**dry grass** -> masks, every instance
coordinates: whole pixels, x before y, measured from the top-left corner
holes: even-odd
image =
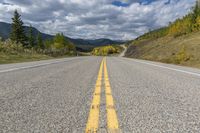
[[[132,57],[137,58],[150,60],[154,61],[158,61],[166,63],[170,63],[184,65],[189,66],[196,67],[200,68],[200,32],[196,32],[198,33],[194,33],[182,36],[176,38],[168,36],[167,36],[152,40],[143,40],[137,41],[135,44],[134,42],[130,45],[126,54],[127,57]]]
[[[28,61],[33,61],[47,59],[48,59],[52,58],[46,55],[37,53],[34,49],[25,49],[22,45],[13,43],[10,41],[9,40],[2,42],[1,40],[0,43],[0,64],[10,63],[14,63]]]

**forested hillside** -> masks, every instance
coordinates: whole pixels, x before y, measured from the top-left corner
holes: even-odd
[[[192,11],[182,18],[177,19],[176,21],[171,23],[166,27],[151,31],[143,35],[132,41],[131,41],[126,45],[129,45],[127,52],[126,51],[126,56],[129,57],[144,59],[164,62],[167,63],[172,63],[185,65],[192,66],[200,67],[200,33],[200,9],[197,4],[196,4]]]

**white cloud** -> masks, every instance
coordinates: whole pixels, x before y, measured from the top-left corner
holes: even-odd
[[[111,4],[114,0],[41,0],[22,0],[18,1],[14,0],[0,0],[0,21],[10,22],[14,10],[18,9],[22,15],[22,18],[27,25],[31,24],[43,32],[54,34],[58,32],[62,32],[66,35],[71,37],[82,38],[100,38],[104,37],[114,39],[132,39],[146,32],[150,29],[154,29],[163,26],[167,25],[170,21],[174,21],[176,19],[185,15],[191,8],[195,4],[195,0],[170,0],[170,2],[167,0],[152,0],[152,2],[148,3],[143,0],[121,0],[121,2],[129,3],[130,5],[126,7],[115,6]]]

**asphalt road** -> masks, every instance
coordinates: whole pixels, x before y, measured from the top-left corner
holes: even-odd
[[[86,126],[89,120],[89,116],[94,108],[92,105],[95,96],[101,97],[99,107],[95,110],[100,110],[99,115],[98,132],[106,132],[109,121],[110,119],[110,125],[119,128],[119,132],[126,133],[140,132],[143,133],[178,132],[178,133],[193,132],[198,133],[200,130],[200,70],[192,68],[178,66],[140,60],[130,59],[119,57],[107,57],[102,69],[102,76],[100,73],[100,67],[103,57],[76,57],[72,58],[34,62],[4,65],[0,65],[0,133],[77,133],[81,133],[85,132]],[[94,91],[99,91],[98,87],[102,88],[100,94],[94,93]],[[115,111],[108,115],[108,109]],[[110,96],[114,101],[105,99]],[[103,85],[96,85],[101,81]],[[111,88],[112,93],[108,92]],[[107,66],[107,73],[105,70]],[[97,115],[90,115],[96,117]]]

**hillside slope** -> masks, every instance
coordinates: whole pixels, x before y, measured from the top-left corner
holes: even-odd
[[[161,61],[160,62],[177,64],[189,66],[198,67],[200,68],[200,8],[196,5],[193,10],[192,12],[180,19],[178,19],[174,22],[169,24],[169,26],[158,29],[147,33],[128,43],[127,42],[128,48],[125,56],[128,57],[157,61]]]
[[[198,67],[200,68],[200,32],[195,32],[197,33],[194,33],[178,37],[178,38],[167,36],[156,39],[146,39],[142,40],[135,45],[131,45],[129,46],[125,55],[127,57],[129,57],[143,59],[155,61],[161,61],[159,62],[178,64],[189,66]]]

